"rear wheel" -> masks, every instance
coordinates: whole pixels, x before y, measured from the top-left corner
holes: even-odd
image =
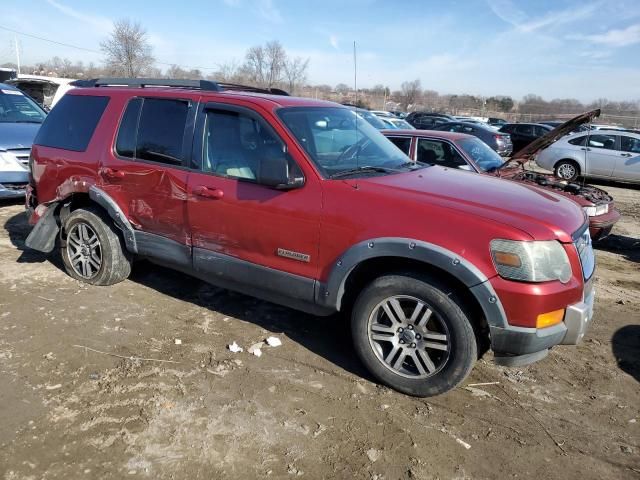
[[[401,392],[417,396],[433,396],[449,391],[463,381],[470,372],[477,357],[477,344],[473,328],[460,304],[450,290],[431,277],[407,273],[382,276],[375,280],[361,292],[354,305],[352,313],[352,332],[356,351],[365,365],[379,381]]]
[[[575,161],[571,160],[562,160],[555,165],[555,175],[559,178],[568,181],[573,181],[577,179],[580,174],[580,170],[579,166]]]
[[[75,210],[70,215],[64,225],[64,234],[66,238],[61,247],[61,254],[67,273],[75,279],[94,285],[111,285],[119,282],[127,278],[131,271],[131,256],[124,246],[122,241],[112,221],[98,208],[89,207]]]

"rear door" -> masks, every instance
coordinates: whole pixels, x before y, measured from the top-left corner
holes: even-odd
[[[195,111],[195,104],[190,99],[138,97],[129,100],[121,119],[113,151],[103,161],[99,171],[102,179],[102,187],[108,195],[116,200],[136,230],[140,254],[159,254],[171,257],[178,255],[162,247],[178,249],[180,253],[180,263],[187,262],[187,250],[179,247],[188,245],[188,231],[186,223],[186,190],[188,171],[184,163],[191,149]]]
[[[587,175],[592,175],[600,177],[611,177],[617,161],[620,157],[620,152],[616,149],[617,139],[616,135],[598,134],[588,135],[586,144],[582,149],[586,151],[585,171]]]
[[[514,128],[511,137],[515,152],[523,148],[536,139],[534,126],[530,124],[517,124]]]
[[[626,135],[620,135],[620,148],[619,157],[615,165],[613,177],[623,180],[636,182],[640,182],[640,138]]]
[[[194,147],[192,171],[188,183],[188,216],[193,245],[194,268],[213,283],[218,279],[230,286],[239,285],[241,290],[256,288],[255,296],[267,292],[309,302],[314,298],[314,280],[318,274],[320,218],[322,205],[322,192],[317,178],[307,174],[303,187],[290,190],[279,190],[260,184],[259,176],[262,160],[266,158],[288,162],[290,175],[299,178],[304,175],[296,154],[276,130],[259,114],[251,108],[219,103],[204,104],[198,118]]]

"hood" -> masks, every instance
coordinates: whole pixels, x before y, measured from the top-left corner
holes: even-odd
[[[41,126],[41,124],[31,123],[8,123],[0,122],[0,149],[4,150],[8,149],[31,148],[32,144],[37,133]]]
[[[571,242],[571,235],[586,223],[586,217],[581,208],[574,202],[562,195],[533,186],[514,182],[484,175],[477,175],[455,169],[433,166],[411,172],[399,174],[365,178],[357,180],[359,188],[376,189],[381,194],[387,193],[392,198],[402,196],[404,201],[423,202],[428,209],[431,204],[454,209],[516,228],[537,240],[546,240],[557,239],[563,242]]]
[[[580,125],[590,122],[600,115],[600,109],[596,109],[577,116],[562,124],[555,128],[545,135],[537,139],[511,156],[511,161],[516,161],[520,163],[524,163],[533,158],[534,155],[552,144],[562,137],[570,133]]]

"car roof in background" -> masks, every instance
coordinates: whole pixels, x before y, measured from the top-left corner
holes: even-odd
[[[19,90],[18,88],[10,84],[4,83],[0,83],[0,89],[13,90],[13,91],[18,90]]]
[[[399,129],[386,129],[381,131],[383,134],[391,136],[405,136],[424,137],[445,139],[453,141],[468,138],[477,138],[474,136],[457,132],[453,132],[430,130],[423,130],[415,129],[417,130]]]

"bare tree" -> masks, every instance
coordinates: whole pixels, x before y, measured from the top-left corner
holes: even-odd
[[[419,79],[411,81],[407,82],[403,82],[401,85],[401,91],[402,103],[406,109],[417,102],[422,92],[421,83]]]
[[[246,55],[243,70],[249,79],[259,87],[269,88],[282,82],[283,78],[284,66],[287,59],[286,53],[282,45],[277,41],[271,41],[262,46],[255,46],[250,48]]]
[[[288,90],[290,94],[294,94],[297,88],[306,82],[307,72],[309,61],[308,57],[306,60],[300,57],[290,58],[285,61],[283,66],[284,72],[287,82]]]
[[[114,74],[134,78],[145,74],[153,65],[155,60],[152,54],[152,48],[148,40],[146,30],[138,23],[126,19],[115,21],[113,32],[105,41],[101,43],[101,49],[105,56],[105,64],[107,69]]]
[[[218,65],[218,69],[211,75],[208,78],[212,80],[216,80],[221,82],[234,83],[243,83],[247,81],[242,68],[236,60],[231,60],[233,61]]]

